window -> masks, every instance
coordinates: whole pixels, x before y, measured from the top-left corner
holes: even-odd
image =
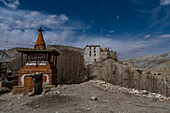
[[[96,47],[93,48],[96,49]]]
[[[96,56],[96,54],[93,55]]]
[[[91,56],[91,53],[88,55]]]
[[[93,60],[96,62],[96,59]]]

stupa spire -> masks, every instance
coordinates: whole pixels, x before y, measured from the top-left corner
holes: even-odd
[[[34,47],[34,49],[46,49],[45,45],[45,41],[44,41],[42,33],[44,30],[41,29],[41,26],[38,30],[39,32],[38,37],[36,43]]]

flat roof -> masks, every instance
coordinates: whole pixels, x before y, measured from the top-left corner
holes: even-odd
[[[86,47],[100,47],[100,45],[86,45]]]
[[[49,53],[56,56],[60,55],[60,54],[57,50],[53,49],[42,49],[44,50],[37,49],[39,50],[35,49],[27,49],[21,48],[23,49],[16,49],[18,52],[26,54],[35,53]]]

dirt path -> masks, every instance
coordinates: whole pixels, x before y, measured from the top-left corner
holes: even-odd
[[[0,96],[0,113],[60,113],[64,112],[75,113],[88,113],[86,112],[93,113],[104,113],[102,112],[109,113],[142,113],[144,112],[149,113],[169,113],[170,111],[170,102],[168,101],[162,102],[153,100],[152,98],[136,97],[138,96],[129,95],[121,92],[113,88],[111,92],[103,88],[96,87],[96,83],[95,81],[91,81],[89,82],[88,82],[76,85],[63,85],[48,92],[47,94],[43,95],[31,96],[33,97],[26,96],[18,99],[19,95],[12,95],[8,94]]]

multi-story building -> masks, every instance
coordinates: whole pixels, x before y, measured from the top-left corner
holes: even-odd
[[[102,61],[106,59],[112,59],[117,60],[117,57],[116,52],[110,51],[109,52],[109,48],[105,48],[104,50],[99,46],[101,45],[86,45],[84,52],[84,59],[85,65],[92,64],[94,62]]]

